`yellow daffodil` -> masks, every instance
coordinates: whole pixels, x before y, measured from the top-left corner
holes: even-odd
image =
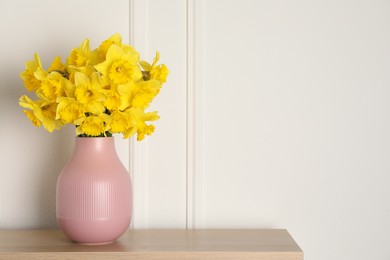
[[[165,83],[168,75],[169,71],[165,64],[157,65],[156,65],[160,58],[160,56],[159,52],[156,52],[156,55],[152,64],[152,65],[145,61],[141,61],[140,64],[145,71],[146,77],[146,79],[154,79],[160,81],[161,83]]]
[[[56,113],[56,119],[60,119],[64,124],[73,123],[77,120],[83,117],[84,117],[84,105],[77,101],[73,98],[67,97],[60,97],[57,99],[58,105]]]
[[[149,80],[147,81],[140,81],[134,84],[130,84],[122,85],[118,86],[118,92],[122,95],[126,102],[127,103],[122,103],[128,106],[126,108],[130,106],[145,109],[146,109],[155,97],[159,92],[161,87],[161,83],[156,80]]]
[[[153,112],[145,113],[144,110],[137,108],[131,108],[129,111],[131,114],[130,128],[123,132],[124,138],[128,138],[136,133],[137,133],[137,140],[140,141],[144,139],[145,135],[151,135],[154,131],[155,128],[154,125],[147,125],[146,122],[149,121],[154,121],[159,119],[157,112]]]
[[[66,79],[59,73],[55,71],[53,71],[47,75],[44,79],[42,77],[42,82],[40,87],[36,92],[38,97],[42,99],[43,100],[50,102],[55,102],[57,98],[57,97],[64,96],[65,94],[65,89],[70,88],[71,83]]]
[[[76,130],[76,134],[78,135],[82,135],[84,134],[90,136],[99,136],[105,133],[109,129],[109,125],[110,119],[109,115],[103,113],[99,115],[91,115],[87,117],[84,117],[78,120],[76,120],[75,124],[77,125]]]
[[[124,99],[122,95],[118,93],[117,86],[115,85],[109,85],[104,88],[104,92],[106,96],[106,98],[104,102],[104,105],[109,111],[124,110],[127,106],[123,104]]]
[[[123,112],[117,110],[117,111],[112,112],[110,115],[111,119],[110,124],[110,132],[115,133],[120,133],[126,131],[131,125],[131,115],[129,110],[127,110]]]
[[[42,125],[40,120],[37,118],[32,110],[25,110],[23,111],[28,118],[33,124],[34,126],[39,127]]]
[[[42,69],[43,70],[40,59],[39,55],[36,53],[34,56],[34,61],[30,61],[26,62],[26,70],[21,73],[20,76],[23,80],[25,88],[30,91],[34,91],[36,90],[40,87],[41,81],[34,76],[36,75],[34,75],[38,68]]]
[[[79,67],[80,67],[84,66],[88,64],[92,54],[91,49],[90,51],[89,39],[85,39],[79,48],[75,48],[71,51],[70,55],[67,60],[68,65],[73,65]]]
[[[68,76],[69,80],[73,83],[75,83],[75,74],[79,72],[86,75],[86,76],[91,77],[96,71],[92,65],[82,66],[84,67],[79,67],[71,65],[70,64],[67,68]]]
[[[169,73],[169,71],[165,64],[163,64],[153,67],[151,71],[150,70],[151,78],[154,79],[155,79],[161,82],[162,83],[166,83],[166,80]]]
[[[95,69],[108,79],[108,82],[119,85],[128,83],[132,81],[139,81],[142,77],[142,73],[138,65],[139,59],[139,54],[135,50],[135,49],[129,46],[123,46],[111,45],[108,50],[105,61],[95,66]]]
[[[48,69],[49,72],[54,71],[61,72],[64,76],[66,68],[64,64],[61,62],[61,58],[58,56],[57,56],[52,63]]]
[[[121,46],[122,44],[122,38],[120,34],[116,33],[106,40],[102,42],[98,49],[99,54],[100,58],[104,60],[106,57],[107,52],[110,46],[114,44],[115,45]]]
[[[158,94],[160,90],[161,86],[161,84],[156,80],[151,80],[147,81],[143,81],[137,82],[135,89],[133,93],[132,106],[144,109],[146,109],[152,101]]]
[[[103,103],[105,99],[102,88],[97,79],[97,74],[91,79],[83,73],[77,72],[75,75],[75,96],[76,100],[85,106],[85,112],[89,112],[95,114],[99,114],[104,112],[105,108]]]
[[[25,95],[20,98],[19,104],[25,108],[31,109],[32,112],[26,111],[24,112],[27,116],[33,123],[36,127],[37,126],[43,125],[45,129],[51,133],[55,130],[57,130],[63,125],[60,120],[55,119],[56,115],[57,103],[51,103],[45,102],[41,100],[33,101]]]

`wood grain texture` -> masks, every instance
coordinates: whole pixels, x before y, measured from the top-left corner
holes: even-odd
[[[218,230],[211,229],[199,230],[170,230],[129,230],[118,240],[113,243],[105,245],[84,245],[76,244],[67,239],[60,230],[6,230],[0,231],[0,259],[128,259],[135,260],[150,259],[154,260],[199,259],[240,259],[247,260],[251,259],[264,260],[303,260],[303,252],[286,230],[278,229]]]

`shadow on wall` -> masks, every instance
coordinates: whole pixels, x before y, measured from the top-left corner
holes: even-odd
[[[24,89],[19,73],[24,70],[24,61],[14,67],[7,66],[0,75],[1,82],[0,91],[0,140],[4,146],[1,150],[1,168],[0,181],[3,182],[0,196],[9,198],[2,206],[1,210],[7,212],[1,219],[0,228],[56,228],[55,204],[56,182],[58,175],[69,159],[73,150],[75,133],[73,126],[66,126],[52,133],[47,132],[43,127],[35,127],[24,114],[18,103],[19,97],[25,94],[34,100],[36,98],[34,93],[30,93]],[[8,64],[16,64],[18,61],[13,61]]]
[[[36,184],[38,188],[37,207],[39,218],[38,226],[44,228],[57,228],[56,217],[56,187],[57,177],[70,158],[73,151],[74,139],[74,132],[72,127],[68,127],[62,129],[57,133],[51,134],[50,138],[50,142],[45,144],[46,156],[42,158],[39,169],[41,178],[39,180]]]

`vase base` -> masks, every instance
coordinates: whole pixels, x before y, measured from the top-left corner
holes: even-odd
[[[57,217],[57,221],[60,228],[67,237],[76,244],[83,245],[101,245],[113,243],[115,241],[127,230],[130,223],[131,217],[127,216],[122,218],[116,218],[105,220],[99,219],[79,220],[75,220]]]
[[[103,242],[93,243],[82,242],[72,241],[76,244],[80,245],[93,246],[105,245],[110,244],[114,242],[114,240],[112,241]]]

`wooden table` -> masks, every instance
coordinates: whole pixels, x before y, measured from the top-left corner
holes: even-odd
[[[191,230],[167,229],[165,230],[129,230],[119,239],[113,243],[105,245],[84,245],[76,244],[67,239],[60,230],[0,230],[0,259],[103,259],[122,259],[139,260],[146,259],[150,260],[205,259],[236,260],[240,259],[247,260],[251,259],[264,260],[303,260],[303,252],[285,229],[273,229],[219,230],[215,229]]]

